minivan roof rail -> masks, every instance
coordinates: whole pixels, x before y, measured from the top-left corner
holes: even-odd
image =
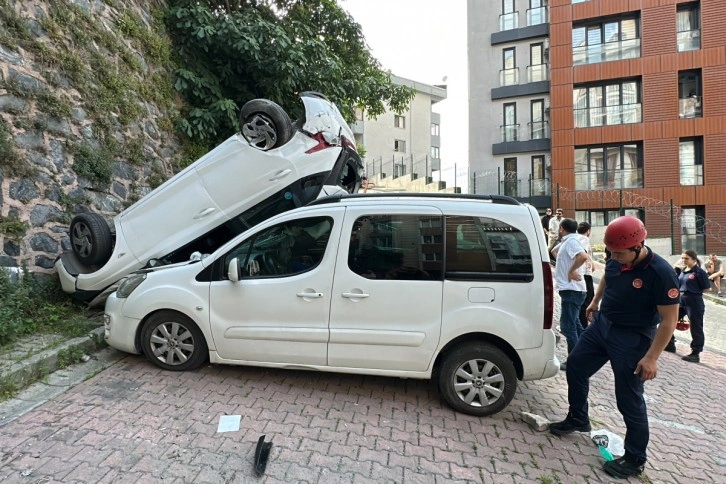
[[[342,202],[342,200],[361,199],[390,198],[431,198],[452,199],[469,200],[488,201],[492,203],[512,205],[521,205],[521,203],[512,197],[500,195],[464,194],[442,193],[423,193],[397,192],[395,193],[337,194],[326,196],[310,202],[308,205],[316,205]]]

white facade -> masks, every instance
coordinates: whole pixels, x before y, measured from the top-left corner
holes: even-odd
[[[352,127],[357,143],[365,148],[364,162],[368,176],[373,176],[384,172],[387,177],[396,177],[413,173],[418,177],[431,176],[431,171],[440,167],[440,115],[432,111],[432,105],[447,98],[447,92],[445,87],[429,85],[392,75],[393,82],[398,85],[405,85],[414,89],[416,93],[407,110],[399,114],[389,110],[374,119],[369,119],[364,112],[358,112],[358,120]]]

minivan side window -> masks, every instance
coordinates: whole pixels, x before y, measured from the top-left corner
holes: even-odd
[[[497,280],[530,281],[534,279],[532,258],[529,243],[525,234],[509,224],[490,217],[446,216],[446,279],[459,280]]]
[[[224,271],[233,258],[238,258],[242,271],[242,276],[246,278],[255,277],[271,277],[290,276],[310,270],[319,264],[325,252],[333,225],[333,219],[329,217],[311,217],[285,222],[264,230],[232,249],[224,258]]]
[[[442,253],[443,249],[442,220],[441,216],[417,215],[400,215],[367,215],[359,217],[354,223],[351,234],[348,261],[350,270],[363,277],[370,279],[401,280],[442,280]]]

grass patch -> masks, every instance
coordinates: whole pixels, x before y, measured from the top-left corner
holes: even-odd
[[[58,355],[57,368],[60,369],[65,368],[71,365],[81,362],[83,357],[85,353],[80,347],[76,346],[71,346],[58,351]]]
[[[110,183],[112,175],[111,161],[114,159],[115,155],[108,146],[97,148],[85,143],[72,146],[71,150],[74,156],[73,169],[78,175],[87,178],[93,182],[104,183]]]
[[[12,137],[12,133],[10,127],[2,117],[0,117],[0,168],[6,169],[6,174],[12,177],[20,177],[32,175],[33,171],[23,158],[18,150]]]
[[[63,293],[57,278],[42,277],[24,270],[16,282],[5,269],[0,269],[0,330],[0,349],[12,344],[20,337],[31,334],[44,333],[57,333],[70,338],[84,335],[98,325],[84,315],[85,307],[74,303]]]
[[[29,225],[27,222],[20,220],[16,214],[11,214],[5,217],[0,216],[0,235],[4,235],[11,240],[16,242],[20,241],[27,231]]]

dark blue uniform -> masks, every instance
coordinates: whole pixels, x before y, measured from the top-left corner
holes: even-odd
[[[710,281],[707,274],[701,267],[696,265],[692,269],[684,268],[679,276],[679,286],[681,293],[681,304],[685,310],[691,324],[690,329],[692,338],[691,347],[692,352],[697,353],[702,352],[705,341],[703,326],[705,307],[703,297],[703,290],[710,288]]]
[[[660,316],[656,306],[678,304],[680,295],[677,278],[673,269],[665,260],[648,249],[648,256],[632,268],[623,267],[620,263],[612,259],[607,261],[605,272],[605,288],[600,306],[600,311],[595,313],[593,321],[584,332],[569,357],[567,368],[568,396],[572,418],[581,422],[588,422],[589,378],[609,360],[614,374],[616,398],[618,409],[623,416],[627,429],[625,439],[625,457],[639,465],[645,463],[649,433],[647,411],[643,396],[644,386],[640,376],[634,374],[637,365],[650,348]]]

